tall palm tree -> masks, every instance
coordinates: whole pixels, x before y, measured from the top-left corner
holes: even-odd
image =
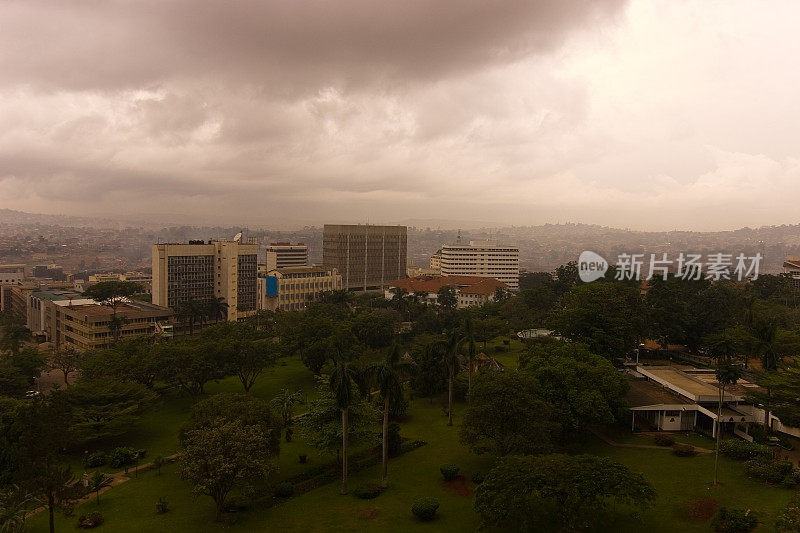
[[[348,413],[350,405],[355,401],[357,392],[356,393],[355,384],[359,378],[357,371],[349,362],[340,355],[334,359],[335,365],[329,379],[329,385],[338,406],[341,411],[342,423],[342,482],[341,493],[346,495],[347,491],[348,461],[347,453],[348,435]]]
[[[464,322],[464,340],[467,344],[468,349],[467,354],[468,362],[469,366],[468,371],[468,393],[467,398],[469,403],[471,396],[471,386],[473,370],[473,364],[476,353],[476,346],[474,330],[471,315],[466,315]]]
[[[382,469],[381,486],[385,488],[388,484],[388,433],[390,404],[402,399],[403,391],[402,378],[413,372],[415,365],[412,361],[403,360],[399,343],[395,342],[390,348],[385,357],[384,361],[370,365],[364,371],[367,378],[371,381],[375,382],[378,387],[380,395],[384,402],[382,433]]]
[[[447,373],[448,381],[448,426],[452,426],[453,383],[458,363],[458,352],[461,345],[464,340],[457,328],[454,328],[448,337],[442,340],[437,341],[429,348],[437,351],[444,369]]]
[[[209,319],[216,322],[227,317],[228,305],[222,297],[216,297],[209,300],[205,303],[204,310]]]
[[[202,322],[204,315],[203,303],[192,298],[189,298],[177,306],[176,313],[177,318],[183,322],[189,324],[190,335],[193,335],[194,331],[194,326],[197,321]]]
[[[722,419],[721,414],[724,394],[726,386],[734,384],[742,377],[742,370],[741,366],[732,362],[730,356],[725,357],[720,357],[715,374],[717,379],[719,394],[717,420],[716,445],[714,471],[714,484],[716,487],[718,476],[718,468],[719,448],[720,438],[722,430]]]

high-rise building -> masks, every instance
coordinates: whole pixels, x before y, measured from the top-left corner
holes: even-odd
[[[470,241],[469,245],[463,244],[443,245],[441,250],[437,252],[441,275],[446,276],[474,276],[491,277],[506,284],[509,289],[516,291],[519,287],[519,251],[518,247],[500,245],[491,241]]]
[[[286,242],[272,243],[266,247],[266,267],[267,271],[271,271],[280,268],[300,266],[308,266],[308,246],[303,243],[293,244]]]
[[[190,299],[206,302],[215,298],[222,298],[227,305],[227,320],[235,320],[253,314],[257,308],[257,262],[258,244],[254,242],[244,243],[240,239],[232,241],[191,241],[187,244],[177,243],[156,244],[152,246],[152,302],[174,310]]]
[[[407,228],[403,226],[351,225],[333,225],[325,224],[323,234],[323,264],[328,268],[336,268],[343,279],[343,288],[350,290],[385,290],[389,283],[406,276],[407,258]]]

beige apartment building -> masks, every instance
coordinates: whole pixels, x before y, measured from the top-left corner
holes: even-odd
[[[237,320],[255,313],[257,306],[257,262],[258,244],[254,242],[244,243],[239,235],[237,241],[191,241],[187,244],[179,243],[154,244],[152,248],[152,303],[174,310],[190,299],[206,302],[214,298],[222,298],[228,306],[227,320]]]
[[[271,244],[265,248],[266,254],[266,267],[267,271],[271,271],[280,268],[299,266],[308,266],[308,246],[303,243],[293,244],[286,242],[276,242]]]
[[[431,259],[431,266],[438,264],[441,275],[446,276],[471,276],[490,277],[502,282],[511,290],[519,290],[519,249],[514,246],[500,245],[492,241],[471,241],[467,244],[460,244],[444,245]]]
[[[258,278],[259,308],[266,310],[299,311],[305,309],[309,303],[319,298],[320,293],[343,289],[342,277],[335,268],[324,268],[320,266],[299,266],[275,269]]]
[[[335,268],[342,276],[344,289],[361,291],[374,290],[385,290],[390,282],[406,276],[407,260],[407,226],[347,225],[335,225],[325,224],[323,232],[323,263],[326,268]]]

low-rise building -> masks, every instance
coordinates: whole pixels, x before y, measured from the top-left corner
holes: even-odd
[[[268,310],[297,311],[305,309],[309,303],[319,298],[320,293],[344,289],[342,277],[336,268],[327,268],[316,266],[300,266],[280,268],[267,272],[258,278],[258,289],[259,309]]]
[[[25,278],[25,264],[6,264],[4,265],[0,265],[0,285],[20,285]]]
[[[386,299],[393,299],[398,289],[405,291],[406,295],[418,298],[429,304],[438,304],[438,292],[444,287],[451,287],[455,290],[458,308],[463,308],[483,305],[494,300],[497,290],[507,290],[506,284],[493,278],[474,276],[452,276],[425,275],[397,280],[389,284],[389,288],[385,292]]]
[[[790,277],[792,284],[795,288],[800,289],[800,256],[788,256],[784,261],[783,265],[784,273]]]
[[[140,272],[135,272],[117,273],[109,272],[107,273],[98,273],[90,275],[88,279],[88,283],[84,284],[84,287],[88,287],[94,284],[104,282],[113,281],[132,282],[137,284],[142,288],[141,293],[152,294],[152,275]]]

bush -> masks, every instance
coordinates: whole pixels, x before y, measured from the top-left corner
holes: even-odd
[[[380,486],[372,484],[366,484],[358,486],[354,489],[353,493],[357,498],[362,499],[373,499],[380,495],[383,489]]]
[[[471,480],[476,484],[482,484],[485,478],[485,474],[481,471],[477,471],[472,475]]]
[[[414,501],[411,509],[413,514],[422,521],[429,521],[434,518],[439,507],[439,503],[437,499],[429,497],[421,498]]]
[[[760,459],[764,460],[768,460],[772,459],[772,451],[770,447],[737,439],[729,439],[721,442],[719,446],[720,454],[733,459],[742,460]]]
[[[134,464],[137,457],[137,451],[129,447],[117,447],[108,455],[108,463],[110,467],[117,468]]]
[[[294,484],[287,482],[283,482],[275,486],[274,492],[274,496],[282,498],[287,498],[293,496],[294,492]]]
[[[98,451],[84,456],[83,465],[88,468],[96,468],[105,465],[108,459],[106,453],[102,451]]]
[[[498,352],[503,352],[507,351],[507,350],[506,346],[501,345],[497,345],[496,347],[495,345],[495,351]]]
[[[781,533],[800,533],[800,495],[795,495],[790,501],[787,506],[778,516],[776,523],[776,530]]]
[[[782,460],[765,460],[755,459],[746,462],[744,471],[747,476],[754,478],[773,484],[781,484],[788,487],[793,487],[800,484],[800,472],[790,461]]]
[[[77,527],[83,529],[90,529],[95,528],[103,524],[104,520],[102,516],[99,512],[93,512],[87,515],[82,515],[78,518],[78,522]]]
[[[712,522],[712,526],[715,531],[723,533],[746,533],[755,528],[758,524],[758,520],[754,514],[748,510],[734,509],[729,510],[725,507],[721,507],[715,516]]]
[[[657,433],[654,437],[655,444],[659,446],[669,447],[675,445],[675,438],[673,435],[666,433]]]
[[[227,499],[225,503],[225,507],[226,511],[231,512],[245,511],[249,509],[253,503],[251,499],[243,495],[239,494],[231,497]]]
[[[673,446],[673,454],[679,457],[690,457],[695,456],[697,453],[693,445],[685,444],[678,443]]]
[[[440,467],[440,471],[446,481],[450,481],[454,480],[458,476],[459,468],[458,466],[451,464],[445,464]]]
[[[157,514],[163,514],[169,511],[168,505],[168,501],[163,498],[164,497],[159,497],[159,498],[155,505]]]

